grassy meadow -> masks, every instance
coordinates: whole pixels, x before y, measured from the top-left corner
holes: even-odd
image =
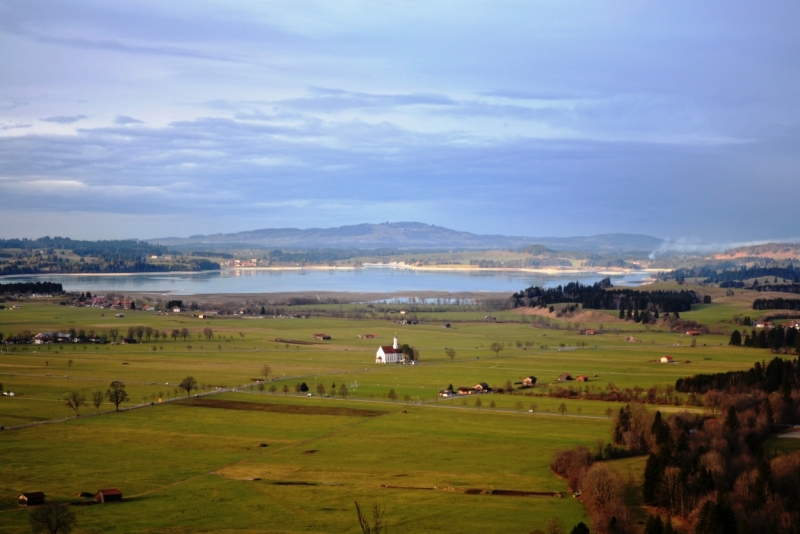
[[[581,326],[603,327],[603,335],[581,336],[564,321],[551,318],[552,329],[512,312],[493,313],[499,322],[483,322],[484,313],[458,310],[421,314],[422,325],[401,325],[379,318],[355,320],[313,316],[307,319],[194,318],[190,315],[129,311],[120,319],[108,310],[66,307],[47,301],[22,301],[20,310],[0,310],[0,332],[90,330],[147,326],[166,332],[188,328],[191,338],[126,345],[81,344],[6,346],[0,354],[0,384],[15,397],[0,397],[0,490],[0,532],[26,531],[27,512],[16,505],[16,497],[23,491],[45,491],[50,502],[75,502],[77,493],[119,486],[125,497],[123,504],[77,507],[79,532],[359,532],[352,501],[383,505],[391,532],[435,532],[467,526],[487,532],[535,530],[556,515],[569,527],[587,519],[580,501],[571,498],[564,482],[548,470],[554,450],[610,439],[609,407],[616,411],[620,404],[585,400],[564,400],[543,396],[562,373],[589,375],[589,383],[569,383],[574,388],[662,388],[687,375],[746,368],[770,355],[765,351],[727,346],[731,315],[749,313],[738,295],[681,316],[714,325],[721,334],[689,338],[680,334],[609,319]],[[125,382],[130,399],[117,414],[106,400],[95,417],[93,405],[82,406],[80,418],[61,401],[69,392],[104,392],[113,379]],[[542,386],[521,392],[438,399],[439,389],[487,383],[498,388],[533,374]],[[373,363],[378,345],[391,343],[394,335],[420,351],[420,365],[381,365]],[[245,385],[245,389],[202,397],[220,402],[213,406],[190,403],[176,384],[191,374],[205,393]],[[328,395],[345,383],[349,390],[348,398],[295,395],[294,386],[304,381],[312,392],[322,383]],[[491,489],[561,493],[563,497],[489,495]],[[631,481],[643,461],[631,459],[619,462]],[[264,365],[272,369],[264,392],[254,386]],[[669,365],[655,363],[664,354],[686,363]],[[331,341],[315,342],[314,333],[330,334]],[[498,355],[489,348],[494,341],[506,344]],[[788,449],[795,440],[780,440],[775,449]],[[211,341],[198,335],[205,327],[213,330]],[[279,342],[275,339],[313,342],[309,345]],[[444,350],[456,349],[452,362]],[[394,401],[387,396],[391,388],[398,394]],[[65,417],[63,422],[37,424]]]

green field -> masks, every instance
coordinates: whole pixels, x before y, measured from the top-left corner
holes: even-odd
[[[517,313],[497,313],[499,323],[485,323],[477,312],[440,312],[454,323],[445,330],[432,312],[423,324],[410,326],[379,319],[198,319],[191,316],[128,312],[119,320],[108,310],[65,307],[49,302],[23,301],[22,310],[0,310],[0,333],[80,329],[100,331],[142,325],[168,332],[188,327],[192,338],[127,345],[85,344],[6,346],[0,356],[0,381],[15,397],[0,397],[0,426],[34,425],[0,432],[0,533],[25,531],[27,512],[15,504],[19,492],[44,491],[51,502],[73,502],[77,493],[119,486],[125,497],[123,504],[77,507],[79,532],[358,532],[352,501],[383,505],[391,532],[435,532],[467,526],[489,532],[534,530],[556,515],[569,527],[586,518],[581,504],[566,493],[566,484],[548,470],[554,450],[609,439],[611,426],[606,410],[620,405],[588,400],[563,400],[544,396],[562,373],[589,375],[588,384],[569,383],[573,388],[664,388],[686,375],[746,368],[769,356],[766,351],[729,347],[727,334],[699,336],[694,347],[684,335],[609,320],[603,335],[582,336],[553,319],[558,328],[537,328]],[[73,390],[86,395],[105,390],[112,379],[125,381],[130,398],[119,414],[104,402],[97,417],[93,406],[83,406],[79,418],[60,399]],[[203,399],[268,404],[267,411],[230,409],[235,403],[213,407],[188,405],[176,385],[187,375],[194,376],[207,394],[219,387],[250,386],[238,392],[214,394]],[[438,400],[437,390],[485,382],[498,387],[534,374],[543,387],[515,392]],[[375,365],[377,345],[390,343],[393,335],[420,350],[420,365]],[[743,308],[720,302],[682,315],[713,319],[718,330],[732,329],[725,321]],[[294,385],[304,381],[314,393],[316,384],[350,388],[348,398],[294,395]],[[492,489],[563,493],[564,497],[489,495]],[[252,387],[265,363],[273,369],[266,387],[276,385],[275,394]],[[310,345],[274,342],[276,338],[313,342],[313,333],[331,334],[332,340]],[[654,362],[667,353],[685,364],[667,365]],[[640,458],[619,463],[622,470],[639,470]],[[212,341],[197,337],[206,326],[214,331]],[[494,342],[506,343],[497,356],[489,347]],[[444,353],[447,346],[457,350],[453,362]],[[352,414],[343,416],[331,408],[349,408]],[[379,334],[378,340],[356,337],[368,333]],[[391,388],[399,395],[395,402],[386,397]],[[36,423],[61,418],[69,419],[51,424]]]

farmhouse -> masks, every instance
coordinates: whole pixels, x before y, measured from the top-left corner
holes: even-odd
[[[363,337],[366,339],[376,339],[378,338],[378,334],[365,334]]]
[[[473,388],[463,387],[459,387],[457,390],[457,394],[460,395],[471,395],[475,393],[475,391]]]
[[[589,377],[586,375],[580,375],[576,377],[575,380],[579,382],[587,382],[589,381]]]
[[[686,331],[685,335],[690,336],[698,336],[700,335],[700,331],[696,330],[690,330]]]
[[[71,336],[60,332],[39,332],[34,338],[34,344],[46,344],[50,343],[57,342],[69,341]]]
[[[24,506],[32,506],[37,505],[44,504],[45,500],[45,494],[42,492],[30,492],[21,494],[18,498],[19,505]]]
[[[663,356],[660,360],[661,363],[673,363],[674,360],[672,356],[670,356],[666,355],[668,356]]]
[[[558,380],[561,381],[568,381],[573,380],[573,379],[572,375],[568,373],[564,373],[564,374],[559,375]]]
[[[314,340],[331,340],[331,336],[323,333],[318,333],[313,335]]]
[[[121,502],[122,500],[122,495],[121,491],[117,488],[110,488],[106,489],[102,489],[97,492],[93,500],[98,503]]]
[[[537,379],[536,377],[531,375],[532,376],[525,377],[522,382],[522,387],[524,388],[528,388],[533,387],[536,385]]]
[[[400,349],[396,335],[393,340],[393,345],[389,346],[382,346],[377,350],[375,363],[398,363],[403,361],[404,357],[403,353]]]
[[[491,387],[486,383],[477,383],[473,388],[473,390],[477,393],[488,393],[492,391]]]

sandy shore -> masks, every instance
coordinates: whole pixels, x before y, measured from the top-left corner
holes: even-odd
[[[179,295],[166,292],[140,291],[123,291],[127,295],[144,298],[144,300],[162,298],[179,298],[187,302],[196,301],[200,303],[207,302],[243,302],[248,301],[255,302],[268,301],[280,305],[291,299],[306,299],[323,303],[327,303],[331,300],[336,300],[342,303],[360,303],[365,302],[390,301],[396,299],[439,299],[451,301],[458,299],[473,301],[500,300],[507,300],[511,294],[507,292],[452,292],[431,290],[432,291],[372,292],[307,291],[288,292],[230,293]]]

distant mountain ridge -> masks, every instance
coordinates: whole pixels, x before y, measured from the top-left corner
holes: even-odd
[[[553,250],[570,250],[598,253],[649,252],[661,245],[662,239],[645,235],[620,233],[562,238],[554,237],[535,237],[475,234],[417,222],[388,222],[379,224],[361,224],[329,228],[312,228],[308,229],[288,228],[263,229],[226,234],[197,235],[186,238],[170,237],[147,239],[150,243],[182,248],[201,248],[216,247],[229,248],[235,245],[242,245],[255,248],[281,248],[292,249],[325,248],[441,250],[439,249],[515,249],[537,244]]]

